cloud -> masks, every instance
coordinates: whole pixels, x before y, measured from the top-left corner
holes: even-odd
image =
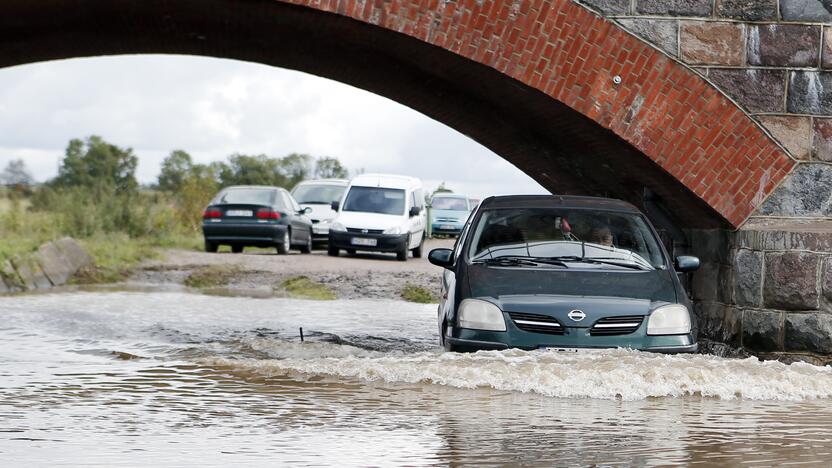
[[[185,149],[201,162],[220,160],[235,152],[281,156],[294,152],[337,157],[351,169],[408,174],[422,178],[429,187],[445,181],[448,186],[480,197],[492,193],[547,193],[536,182],[495,154],[465,136],[413,110],[382,97],[340,83],[294,71],[236,61],[200,57],[145,55],[66,60],[0,69],[0,165],[21,156],[39,181],[54,176],[68,140],[97,134],[118,145],[133,148],[140,160],[138,175],[142,182],[154,182],[161,160],[173,149]]]

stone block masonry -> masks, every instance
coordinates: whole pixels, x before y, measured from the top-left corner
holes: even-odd
[[[36,290],[48,289],[54,286],[65,284],[75,272],[94,263],[92,258],[74,239],[66,237],[56,241],[44,244],[35,252],[29,255],[15,257],[0,264],[0,294]]]

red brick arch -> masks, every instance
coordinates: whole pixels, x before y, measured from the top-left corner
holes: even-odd
[[[596,193],[634,200],[645,187],[658,195],[686,227],[740,226],[796,163],[732,102],[690,70],[571,0],[201,0],[43,0],[9,0],[0,23],[0,66],[58,58],[127,53],[183,53],[233,58],[289,67],[337,79],[391,97],[472,136],[555,191]]]

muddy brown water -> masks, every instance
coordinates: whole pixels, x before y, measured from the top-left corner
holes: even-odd
[[[661,356],[622,350],[576,355],[512,351],[458,355],[436,349],[435,306],[376,300],[323,302],[210,296],[175,292],[77,292],[0,298],[0,466],[90,465],[95,466],[196,465],[369,466],[520,465],[550,466],[755,465],[801,464],[829,467],[832,451],[832,368],[701,356]],[[298,328],[303,327],[307,340],[299,343]]]

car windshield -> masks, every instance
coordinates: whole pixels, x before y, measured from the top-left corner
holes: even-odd
[[[405,206],[405,191],[402,189],[394,189],[378,187],[370,187],[355,186],[351,187],[344,203],[343,211],[365,212],[398,215],[403,215]]]
[[[461,198],[451,197],[434,197],[431,202],[432,209],[442,210],[463,211],[468,211],[468,207],[465,199]]]
[[[340,185],[326,184],[304,184],[298,186],[293,190],[292,194],[298,203],[303,204],[324,204],[329,205],[331,202],[340,200],[346,187]]]
[[[597,210],[546,208],[531,208],[527,209],[501,209],[484,211],[474,230],[469,255],[472,261],[493,261],[497,259],[538,259],[542,261],[556,261],[561,264],[572,262],[593,263],[612,266],[632,266],[639,269],[652,269],[665,265],[659,244],[643,218],[636,214]]]
[[[270,205],[273,203],[276,192],[274,189],[238,188],[228,189],[220,193],[212,204],[245,204]]]

